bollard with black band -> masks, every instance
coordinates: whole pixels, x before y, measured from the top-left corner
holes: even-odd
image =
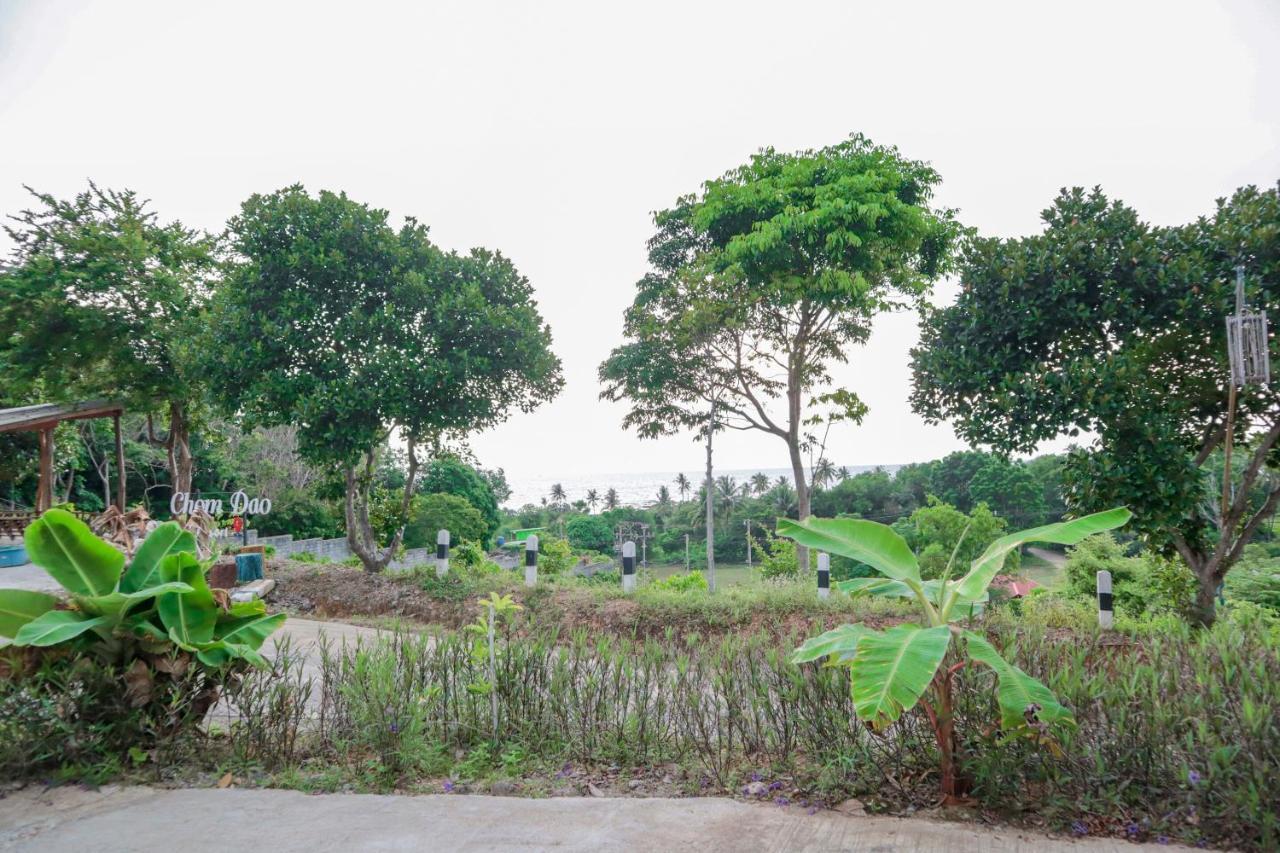
[[[825,599],[829,597],[830,591],[830,556],[825,553],[819,553],[817,559],[817,590],[819,599]]]
[[[537,580],[537,562],[539,542],[536,534],[530,534],[526,540],[525,553],[525,586],[532,587],[536,586]]]
[[[635,543],[631,541],[623,542],[622,551],[622,587],[625,594],[635,591],[636,577]]]
[[[1112,629],[1113,623],[1112,578],[1110,571],[1098,571],[1096,583],[1097,589],[1099,626],[1104,629]]]
[[[446,529],[440,529],[437,535],[436,564],[436,573],[438,578],[443,578],[448,574],[449,566],[449,548],[451,543],[450,536],[450,532]]]

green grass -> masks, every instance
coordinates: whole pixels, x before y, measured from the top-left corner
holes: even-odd
[[[718,588],[724,588],[758,583],[760,578],[758,565],[749,569],[745,563],[716,563],[716,580]],[[653,577],[660,579],[676,574],[683,574],[685,570],[683,563],[670,565],[650,565],[648,570]]]
[[[1048,589],[1059,589],[1065,578],[1065,568],[1050,562],[1030,553],[1024,553],[1021,557],[1021,567],[1018,574]]]

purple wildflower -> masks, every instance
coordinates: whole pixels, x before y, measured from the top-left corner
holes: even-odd
[[[1135,837],[1141,833],[1141,827],[1136,823],[1131,822],[1126,827],[1126,833],[1131,837]]]
[[[786,806],[790,804],[789,798],[782,796],[777,796],[774,801],[777,805],[782,806]]]
[[[817,814],[818,809],[815,805],[808,808],[807,813],[810,816]]]
[[[394,734],[398,733],[399,729],[398,723],[392,722],[389,727],[390,733]]]
[[[1079,836],[1088,835],[1089,831],[1087,826],[1081,821],[1076,820],[1072,823],[1071,828],[1074,835]]]
[[[783,787],[782,783],[779,781],[775,781],[768,786],[768,790],[771,792],[779,790]]]
[[[1164,835],[1160,835],[1155,839],[1157,844],[1163,845],[1167,845],[1170,841],[1169,837]]]
[[[452,780],[445,780],[443,784],[443,789],[445,793],[451,793],[454,791],[455,785]]]
[[[1195,770],[1189,770],[1187,777],[1188,782],[1193,786],[1198,785],[1202,780],[1201,774]]]
[[[753,772],[751,775],[750,780],[754,782],[757,781],[762,781],[762,775],[758,772]]]

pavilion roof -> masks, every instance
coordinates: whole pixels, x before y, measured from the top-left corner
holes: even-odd
[[[0,409],[0,433],[15,431],[41,430],[54,426],[63,421],[113,416],[123,414],[124,408],[122,404],[106,400],[96,400],[68,403],[51,403],[7,409]]]

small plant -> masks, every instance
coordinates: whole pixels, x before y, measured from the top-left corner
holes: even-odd
[[[706,592],[709,588],[708,583],[703,573],[695,570],[688,573],[675,574],[654,581],[649,585],[649,589],[682,593],[699,592]]]
[[[1000,571],[1008,554],[1029,541],[1072,545],[1090,535],[1122,526],[1132,517],[1127,509],[1120,508],[999,537],[971,563],[969,571],[957,580],[951,578],[959,541],[939,579],[923,581],[917,559],[901,536],[887,525],[859,519],[778,519],[778,532],[805,546],[858,560],[877,570],[881,576],[843,581],[837,586],[846,592],[916,600],[928,624],[903,624],[880,632],[861,625],[846,624],[806,641],[792,656],[797,664],[826,658],[831,665],[849,667],[851,690],[856,716],[877,731],[887,728],[929,694],[923,706],[933,730],[940,757],[941,785],[944,800],[954,801],[966,792],[957,774],[958,746],[953,688],[954,676],[974,661],[989,667],[997,676],[1001,726],[1009,737],[1028,736],[1036,741],[1057,746],[1050,732],[1055,725],[1072,723],[1072,715],[1044,685],[1004,659],[985,637],[952,624],[988,601],[988,587]]]
[[[479,602],[481,614],[474,623],[467,626],[466,630],[477,637],[472,652],[473,661],[487,663],[487,680],[473,683],[467,687],[473,693],[491,696],[492,736],[496,742],[499,735],[499,705],[497,691],[497,665],[496,626],[499,620],[504,620],[523,608],[509,596],[491,592],[489,596]]]

